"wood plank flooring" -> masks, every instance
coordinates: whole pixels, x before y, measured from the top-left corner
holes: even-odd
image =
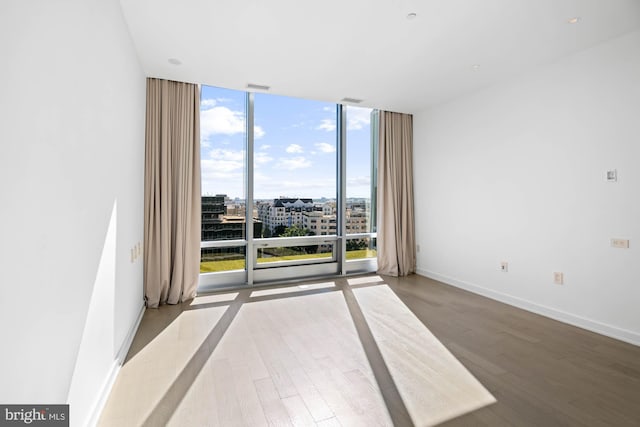
[[[550,319],[418,276],[412,276],[405,279],[385,278],[391,288],[405,304],[496,398],[498,402],[441,424],[448,427],[462,426],[640,426],[640,347],[635,346]]]
[[[483,426],[640,425],[640,348],[564,324],[418,276],[399,279],[370,275],[258,289],[246,289],[201,296],[184,304],[147,311],[101,417],[99,426],[250,426],[273,425],[345,426],[408,425]]]

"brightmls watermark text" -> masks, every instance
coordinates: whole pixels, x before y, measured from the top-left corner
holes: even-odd
[[[0,405],[0,427],[11,426],[26,426],[49,427],[69,427],[69,404],[51,405],[29,405],[31,404],[19,405],[13,404],[11,405]]]

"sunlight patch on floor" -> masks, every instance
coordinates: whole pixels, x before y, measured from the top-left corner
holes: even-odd
[[[365,355],[341,291],[305,295],[284,295],[280,298],[244,302],[229,328],[171,418],[168,425],[262,425],[287,425],[291,422],[307,425],[338,420],[345,425],[392,425],[383,399]],[[273,290],[301,291],[298,286]],[[203,395],[208,403],[203,406]]]
[[[390,392],[386,377],[397,390],[395,396],[405,404],[404,416],[418,426],[434,425],[495,402],[493,397],[438,340],[378,276],[320,282],[254,291],[247,290],[199,296],[187,306],[164,306],[157,310],[148,310],[134,342],[134,356],[123,366],[100,424],[106,426],[158,422],[162,425],[188,426],[199,425],[276,425],[294,422],[305,425],[339,423],[343,425],[393,425],[398,409],[388,406]]]
[[[376,275],[372,276],[359,277],[351,278],[347,278],[347,283],[351,286],[366,284],[370,284],[374,283],[383,282],[383,279],[379,276]]]
[[[218,303],[223,302],[230,302],[237,298],[239,294],[238,292],[233,292],[229,293],[223,293],[209,294],[199,295],[191,301],[190,306],[196,306],[206,304]]]
[[[353,289],[353,291],[400,394],[414,423],[423,426],[427,425],[432,426],[495,402],[495,398],[487,391],[405,305],[387,285]]]
[[[333,288],[336,286],[334,282],[323,282],[319,283],[302,284],[297,286],[278,287],[260,290],[252,292],[251,297],[258,297],[270,295],[275,295],[293,293],[300,292],[317,289]]]

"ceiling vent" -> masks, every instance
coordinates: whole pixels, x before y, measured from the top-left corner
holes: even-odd
[[[358,104],[362,102],[363,102],[363,100],[354,98],[350,98],[346,97],[342,99],[341,102],[345,103]]]
[[[270,86],[256,84],[250,83],[248,85],[247,83],[247,88],[252,90],[256,90],[267,91],[270,89]]]

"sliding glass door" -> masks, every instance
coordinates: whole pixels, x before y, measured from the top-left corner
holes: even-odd
[[[375,183],[375,152],[376,140],[371,121],[376,116],[373,110],[260,93],[256,94],[203,86],[201,102],[202,220],[201,284],[202,289],[362,271],[375,271]]]

